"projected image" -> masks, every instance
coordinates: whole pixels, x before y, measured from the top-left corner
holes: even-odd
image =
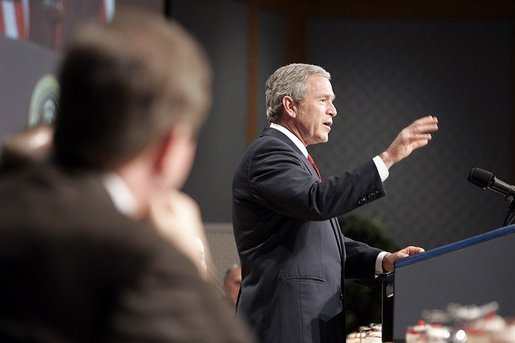
[[[114,14],[116,9],[116,0],[76,1],[50,0],[1,0],[0,11],[3,25],[0,28],[0,32],[8,38],[31,41],[52,50],[59,51],[63,44],[72,32],[75,25],[83,20],[95,19],[105,22],[110,20]]]
[[[54,75],[61,51],[66,45],[76,26],[85,21],[109,22],[118,10],[131,6],[137,6],[163,13],[163,0],[72,0],[0,0],[0,70],[0,134],[0,139],[7,134],[42,124],[51,124],[54,120],[58,104],[59,86]]]

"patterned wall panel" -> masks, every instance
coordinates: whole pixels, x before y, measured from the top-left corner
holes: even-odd
[[[440,119],[440,130],[429,147],[415,153],[399,165],[393,167],[386,183],[388,196],[355,212],[360,215],[379,218],[385,225],[387,235],[402,245],[414,243],[430,248],[501,226],[508,207],[499,195],[479,189],[466,181],[470,168],[477,166],[492,171],[500,178],[510,182],[512,161],[511,28],[510,23],[479,21],[446,22],[442,21],[353,21],[342,19],[312,19],[307,26],[307,52],[308,62],[322,65],[332,73],[338,113],[329,143],[310,148],[324,174],[333,174],[360,164],[386,148],[401,128],[423,114],[436,114]],[[247,5],[230,0],[222,0],[208,4],[200,0],[188,1],[175,1],[172,9],[175,17],[200,38],[210,55],[215,72],[215,100],[212,113],[200,137],[199,151],[192,175],[186,189],[200,204],[205,222],[230,222],[230,182],[234,168],[245,147],[247,47]],[[260,16],[260,77],[261,83],[284,59],[284,16],[274,12],[262,12]],[[208,233],[219,276],[235,261],[232,232],[227,229]],[[259,111],[264,112],[264,106],[260,102]],[[258,123],[264,124],[264,113]]]
[[[234,264],[239,262],[239,258],[236,249],[232,228],[232,224],[214,223],[209,223],[205,225],[206,238],[207,238],[212,258],[212,265],[208,266],[209,275],[213,279],[221,294],[223,294],[223,280],[226,270]]]
[[[312,20],[308,26],[308,62],[321,65],[332,74],[338,112],[328,143],[310,148],[324,174],[337,173],[362,163],[385,149],[401,129],[420,116],[427,114],[437,115],[440,120],[440,130],[427,148],[417,151],[406,160],[394,166],[386,183],[387,197],[358,210],[357,214],[379,218],[387,227],[387,235],[402,245],[413,243],[429,248],[458,240],[502,225],[508,206],[500,196],[477,188],[467,181],[467,176],[472,167],[480,167],[494,172],[500,178],[510,181],[512,161],[511,39],[511,28],[508,22],[448,22]]]
[[[211,222],[231,222],[231,189],[232,175],[245,147],[247,99],[247,60],[248,48],[247,5],[233,0],[206,1],[202,0],[174,0],[172,8],[173,17],[179,21],[198,38],[203,45],[210,59],[214,71],[213,94],[213,104],[207,120],[199,136],[196,159],[185,189],[200,205],[204,220]]]

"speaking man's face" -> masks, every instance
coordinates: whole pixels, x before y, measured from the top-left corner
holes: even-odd
[[[337,113],[335,106],[333,104],[335,97],[330,81],[326,77],[318,76],[313,76],[308,79],[308,88],[303,100],[297,103],[295,107],[296,111],[295,124],[300,139],[306,146],[308,145],[327,142],[333,121]]]

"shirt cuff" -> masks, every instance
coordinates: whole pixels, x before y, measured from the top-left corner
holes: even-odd
[[[387,179],[389,175],[389,171],[383,160],[378,156],[373,157],[373,161],[375,164],[382,182],[383,182]]]
[[[381,274],[385,272],[384,271],[382,265],[383,260],[385,255],[389,253],[385,251],[383,251],[379,253],[376,259],[375,269],[375,273],[377,274]]]

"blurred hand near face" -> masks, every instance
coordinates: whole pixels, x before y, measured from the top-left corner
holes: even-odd
[[[184,193],[173,189],[168,189],[155,196],[151,201],[150,212],[150,220],[162,236],[178,248],[186,257],[190,258],[204,278],[207,278],[207,255],[206,240],[199,208],[195,201],[190,197]]]

